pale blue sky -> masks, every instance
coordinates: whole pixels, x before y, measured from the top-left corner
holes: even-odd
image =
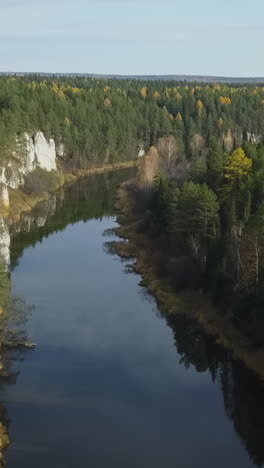
[[[4,0],[0,0],[0,71],[87,72],[92,73],[149,74],[196,74],[238,76],[264,76],[263,46],[264,42],[264,0],[151,0]]]

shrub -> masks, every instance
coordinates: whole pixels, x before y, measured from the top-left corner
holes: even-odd
[[[32,194],[39,194],[45,192],[53,192],[61,186],[63,181],[63,176],[56,171],[55,170],[49,171],[39,168],[38,168],[29,174],[25,176],[23,189],[25,193]]]

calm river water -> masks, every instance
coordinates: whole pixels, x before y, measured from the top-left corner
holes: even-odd
[[[264,461],[264,386],[240,363],[235,361],[194,323],[182,317],[164,319],[153,299],[138,285],[140,277],[129,272],[119,258],[108,253],[107,242],[115,240],[106,230],[116,226],[113,204],[116,185],[131,176],[129,170],[83,179],[59,193],[54,198],[38,207],[16,227],[11,246],[13,295],[23,297],[27,303],[34,306],[25,326],[36,348],[16,356],[12,362],[13,383],[1,384],[1,403],[6,412],[11,445],[6,453],[6,468],[213,468],[245,468],[262,465]]]

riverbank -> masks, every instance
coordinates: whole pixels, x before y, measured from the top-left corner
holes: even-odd
[[[135,262],[133,266],[134,271],[141,274],[142,278],[141,285],[146,287],[149,293],[154,296],[164,314],[186,314],[191,318],[198,321],[204,328],[206,332],[214,337],[216,341],[226,349],[232,352],[234,358],[242,361],[261,378],[264,379],[264,348],[255,346],[243,333],[240,329],[233,325],[231,319],[228,315],[222,316],[219,313],[212,305],[209,298],[200,291],[187,290],[182,293],[175,292],[170,282],[169,278],[161,279],[156,271],[155,258],[155,250],[152,240],[145,234],[143,229],[140,229],[141,219],[135,214],[133,197],[130,189],[133,185],[133,181],[127,181],[118,189],[116,206],[120,213],[118,221],[121,226],[116,229],[117,236],[126,240],[115,243],[115,249],[119,256],[127,259],[136,258]]]
[[[28,194],[23,191],[23,189],[10,189],[9,196],[9,207],[4,206],[0,207],[0,215],[2,214],[8,226],[10,226],[19,221],[22,214],[30,212],[33,208],[41,202],[48,200],[52,193],[45,192],[38,194]],[[66,185],[74,183],[79,178],[123,169],[135,167],[138,163],[137,159],[132,161],[127,161],[114,164],[110,164],[100,167],[96,167],[88,169],[80,169],[70,173],[64,173],[63,176],[62,183],[56,187],[56,190]]]

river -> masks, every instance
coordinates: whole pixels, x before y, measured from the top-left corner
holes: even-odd
[[[245,468],[262,465],[264,461],[264,385],[239,362],[232,360],[231,356],[206,335],[197,324],[181,316],[165,318],[155,302],[139,284],[140,277],[132,273],[118,257],[110,254],[107,244],[115,239],[109,230],[117,225],[113,206],[116,185],[130,177],[131,171],[118,172],[86,178],[65,189],[24,217],[14,229],[11,247],[11,263],[12,295],[23,299],[28,304],[34,306],[24,325],[36,348],[27,352],[14,353],[11,357],[12,381],[1,383],[1,414],[6,422],[11,443],[5,455],[7,468],[107,468]]]

